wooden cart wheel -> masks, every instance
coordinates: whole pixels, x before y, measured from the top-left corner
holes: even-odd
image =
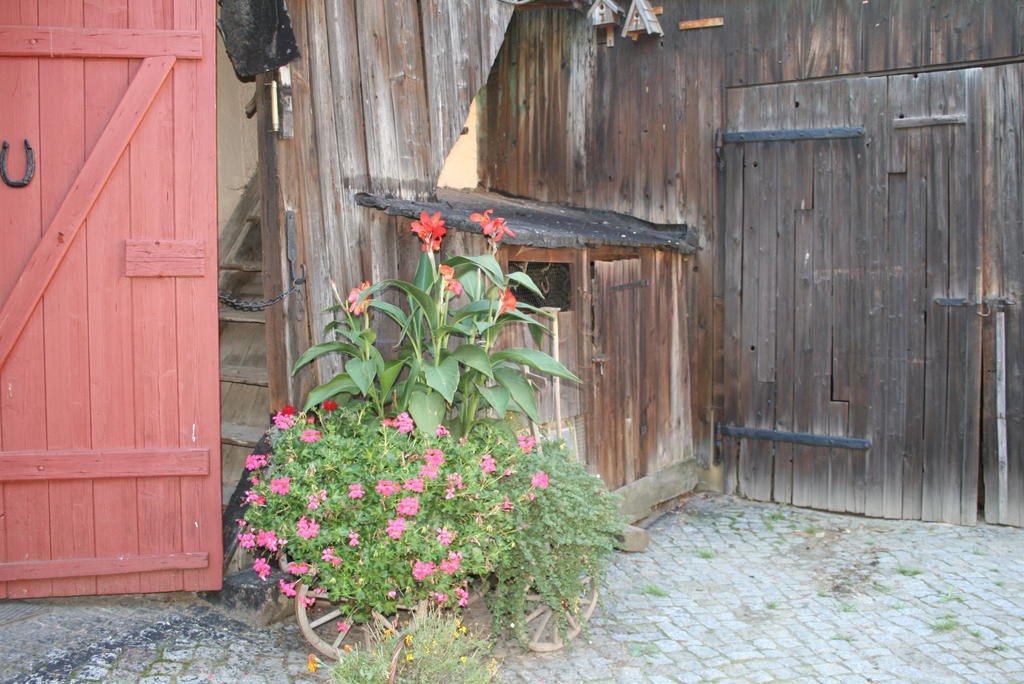
[[[596,584],[587,576],[584,580],[585,590],[581,593],[577,614],[568,616],[568,628],[564,637],[558,633],[557,621],[550,607],[544,603],[539,595],[530,593],[526,595],[527,614],[524,621],[530,650],[542,653],[556,651],[563,648],[578,636],[596,609],[598,598],[598,590]]]
[[[334,603],[323,597],[316,596],[307,585],[299,585],[295,605],[297,622],[304,639],[321,654],[336,660],[344,656],[347,646],[349,650],[361,647],[368,648],[371,643],[371,634],[369,626],[364,624],[353,624],[349,617],[350,612],[344,602]],[[397,629],[392,620],[374,612],[373,616],[383,628]],[[342,622],[348,623],[349,627],[348,631],[340,631],[337,624]],[[307,597],[316,599],[307,606]]]
[[[303,584],[298,586],[295,604],[296,618],[303,637],[321,654],[336,660],[344,656],[346,649],[369,648],[371,644],[371,631],[368,624],[353,624],[349,618],[350,612],[344,602],[334,603],[323,597],[316,596],[308,586]],[[410,618],[415,611],[399,606],[399,615],[387,617],[375,611],[372,616],[380,629],[390,629],[395,632],[399,631],[398,620]],[[477,602],[486,591],[487,586],[486,582],[478,582],[471,587],[468,606]],[[345,633],[338,630],[338,622],[347,622],[351,626]],[[307,606],[307,597],[316,598]]]

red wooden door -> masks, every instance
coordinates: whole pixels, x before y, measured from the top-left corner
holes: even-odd
[[[3,0],[0,11],[0,137],[9,141],[8,175],[22,177],[26,138],[36,153],[36,175],[25,188],[0,187],[0,470],[0,598],[210,589],[221,586],[221,544],[216,283],[214,2],[203,0]]]

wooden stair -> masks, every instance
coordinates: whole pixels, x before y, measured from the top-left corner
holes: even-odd
[[[261,311],[240,311],[222,304],[219,311],[221,373],[220,380],[222,424],[221,429],[223,502],[227,503],[241,477],[245,461],[269,425],[270,411],[267,384],[267,365],[265,331],[265,314]],[[259,188],[255,177],[249,183],[238,204],[219,235],[220,270],[219,290],[243,300],[263,299]]]

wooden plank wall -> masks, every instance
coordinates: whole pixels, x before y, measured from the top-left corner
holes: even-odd
[[[566,10],[542,10],[516,13],[484,95],[480,171],[484,186],[518,195],[624,212],[657,222],[686,222],[700,232],[703,250],[688,263],[685,278],[691,370],[692,428],[700,463],[711,464],[714,447],[713,427],[727,400],[723,383],[737,381],[723,361],[722,350],[739,342],[725,337],[727,287],[725,253],[739,244],[719,228],[732,205],[715,155],[715,132],[725,126],[725,88],[900,70],[936,69],[949,65],[1017,60],[1024,51],[1024,24],[1019,3],[1009,0],[969,3],[954,0],[908,0],[864,3],[859,0],[782,0],[756,3],[745,0],[682,0],[664,4],[663,37],[618,42],[613,49],[595,45],[592,33],[579,14]],[[723,27],[678,31],[678,21],[722,16]],[[879,185],[872,188],[867,212],[882,205]],[[855,316],[861,303],[848,298],[844,315]],[[796,216],[793,238],[800,239],[803,216]],[[871,482],[886,481],[883,471],[870,471]],[[849,391],[857,391],[856,378],[845,378]],[[856,258],[877,259],[876,253],[866,252]],[[902,192],[898,181],[888,191]],[[731,165],[733,151],[723,150]],[[857,350],[840,348],[840,355]]]
[[[986,324],[984,375],[986,382],[982,418],[985,521],[1024,526],[1024,307],[1024,169],[1024,91],[1024,63],[990,68],[982,80],[984,128],[983,202],[985,235],[985,275],[984,292],[987,297],[1003,297],[1015,301],[1005,311],[1006,440],[1005,461],[1001,468],[995,404],[996,395],[995,322]]]
[[[295,0],[288,4],[303,57],[292,64],[295,137],[286,141],[265,133],[261,141],[261,159],[276,166],[263,182],[271,213],[264,219],[264,242],[273,261],[263,271],[279,275],[265,280],[269,295],[287,286],[282,243],[284,210],[296,211],[300,263],[308,265],[305,305],[278,307],[267,316],[268,348],[281,347],[280,340],[289,339],[288,348],[269,359],[271,406],[300,402],[315,379],[311,372],[294,380],[287,372],[291,362],[318,337],[328,318],[321,312],[333,303],[329,281],[335,280],[343,294],[361,282],[412,274],[419,249],[409,236],[408,221],[356,206],[349,196],[357,190],[417,200],[432,193],[445,158],[462,130],[472,98],[485,82],[513,9],[507,4],[474,0]],[[337,359],[325,357],[317,369],[321,379],[337,372]],[[397,331],[384,329],[380,332],[385,341]]]

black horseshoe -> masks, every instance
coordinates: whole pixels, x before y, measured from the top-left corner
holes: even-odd
[[[9,144],[5,139],[0,147],[0,177],[6,185],[13,188],[17,188],[27,186],[34,176],[35,166],[34,152],[28,140],[24,139],[24,144],[26,155],[26,169],[25,174],[21,180],[12,180],[8,177],[7,170],[7,157],[9,148]]]

